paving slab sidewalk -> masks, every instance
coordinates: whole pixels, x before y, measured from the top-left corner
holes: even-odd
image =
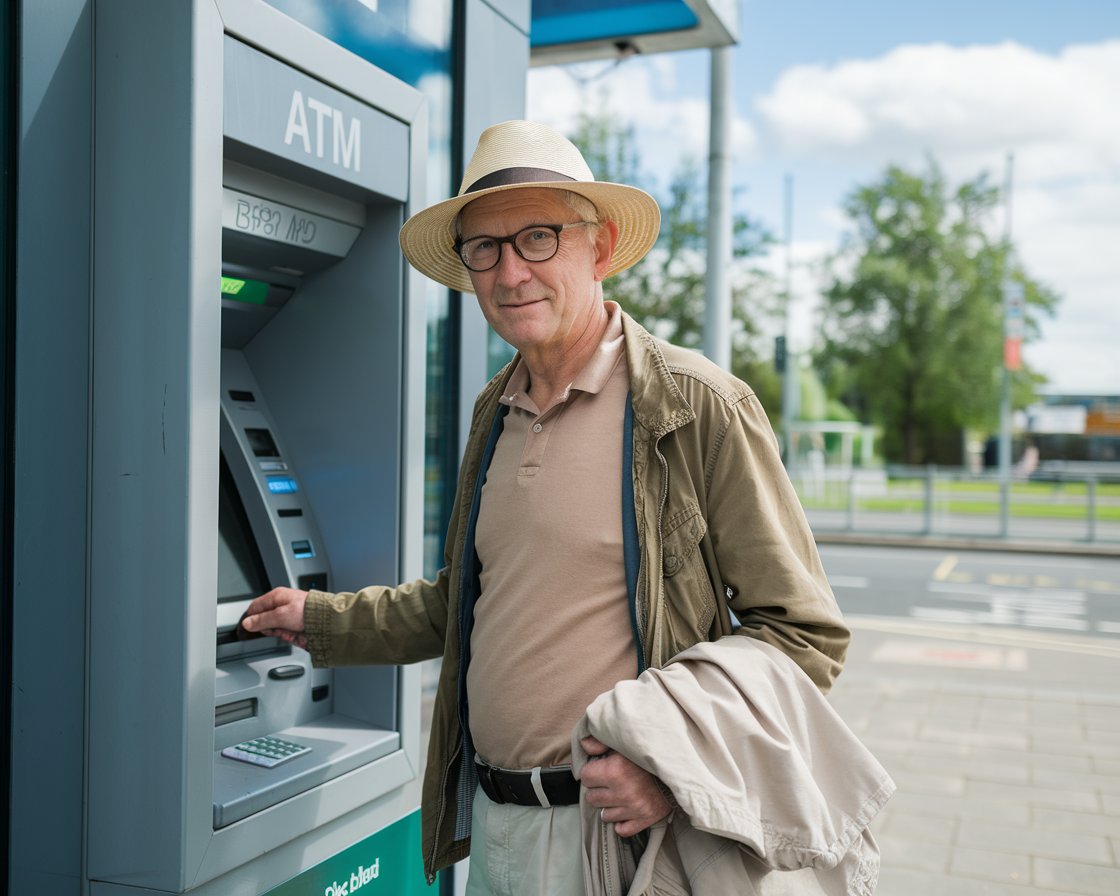
[[[1115,896],[1120,893],[1120,640],[1018,630],[937,625],[901,619],[852,616],[853,640],[846,667],[830,697],[831,703],[894,777],[899,791],[872,826],[883,854],[878,896],[1032,896]]]

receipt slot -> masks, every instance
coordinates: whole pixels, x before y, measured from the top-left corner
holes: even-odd
[[[258,896],[338,860],[384,882],[395,874],[422,886],[418,843],[393,855],[362,852],[362,843],[415,817],[419,801],[419,671],[389,666],[313,669],[307,653],[273,638],[243,638],[236,624],[252,597],[278,585],[343,590],[415,577],[421,573],[423,484],[424,286],[402,261],[396,233],[422,197],[427,140],[421,94],[255,0],[104,0],[94,6],[95,76],[91,529],[86,876],[91,894],[189,893]],[[303,889],[325,893],[334,869]]]

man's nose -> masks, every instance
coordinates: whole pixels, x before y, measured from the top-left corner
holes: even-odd
[[[530,277],[529,262],[522,258],[511,243],[501,244],[501,252],[498,264],[496,268],[498,282],[503,286],[513,286],[526,281]]]

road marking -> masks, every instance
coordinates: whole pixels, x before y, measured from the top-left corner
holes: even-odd
[[[958,668],[1017,671],[1024,671],[1027,666],[1027,655],[1023,649],[978,646],[973,644],[927,644],[919,642],[892,639],[883,642],[872,652],[871,659],[876,662]]]
[[[911,617],[959,624],[1017,626],[1083,631],[1089,630],[1089,622],[1084,618],[1087,604],[1086,594],[1078,591],[1050,590],[1019,591],[1010,589],[997,589],[980,586],[959,586],[948,583],[927,583],[927,592],[955,595],[952,599],[988,605],[986,609],[911,607]]]
[[[829,576],[829,582],[833,587],[860,588],[867,588],[870,580],[866,577],[850,576]]]
[[[1025,574],[1001,573],[993,573],[986,576],[986,581],[989,585],[998,586],[1030,587],[1030,577]]]
[[[1120,622],[1098,621],[1096,625],[1097,630],[1101,632],[1116,634],[1120,634]]]
[[[934,571],[933,578],[936,581],[942,581],[946,580],[958,562],[958,556],[950,554],[945,557]]]
[[[1103,593],[1120,593],[1120,583],[1097,579],[1090,579],[1083,577],[1078,577],[1075,581],[1075,586],[1088,591]]]
[[[1062,634],[1051,632],[1038,632],[1028,629],[985,626],[962,627],[956,624],[940,625],[929,619],[916,619],[847,613],[844,620],[854,629],[879,632],[904,638],[925,640],[934,639],[957,643],[964,639],[971,643],[1020,647],[1024,649],[1071,653],[1077,656],[1091,655],[1104,656],[1120,660],[1120,641],[1113,637],[1089,635],[1078,635],[1065,639]]]
[[[1018,627],[1042,629],[1054,629],[1083,632],[1089,630],[1089,623],[1083,619],[1064,615],[1006,606],[996,606],[990,611],[975,611],[929,607],[915,607],[911,609],[911,618],[958,625]]]
[[[986,565],[1014,566],[1018,569],[1040,566],[1046,568],[1066,568],[1096,571],[1101,565],[1116,563],[1115,558],[1105,555],[1088,557],[1043,555],[1000,552],[996,541],[990,549],[979,549],[969,552],[969,556]],[[873,560],[881,564],[887,562],[907,563],[912,561],[929,560],[931,554],[942,554],[945,549],[927,548],[880,547],[870,548],[862,546],[830,543],[825,542],[819,545],[820,555]]]

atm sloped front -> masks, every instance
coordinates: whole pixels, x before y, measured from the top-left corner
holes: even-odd
[[[214,752],[214,789],[213,822],[215,831],[325,782],[393,753],[400,748],[400,733],[376,728],[356,721],[352,718],[333,714],[310,723],[276,732],[276,736],[312,747],[310,752],[274,768],[265,768],[222,756],[220,751]]]

